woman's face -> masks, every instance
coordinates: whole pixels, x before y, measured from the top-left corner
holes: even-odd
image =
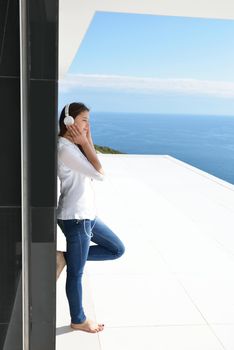
[[[80,131],[80,132],[84,130],[87,131],[88,131],[89,119],[89,113],[88,111],[84,111],[82,112],[75,117],[74,122]]]

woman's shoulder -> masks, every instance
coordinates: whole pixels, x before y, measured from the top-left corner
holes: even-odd
[[[69,144],[67,145],[72,144],[73,146],[73,143],[69,140],[66,138],[62,136],[58,136],[57,141],[58,139],[58,143],[65,144]]]
[[[82,156],[83,157],[84,157],[83,153],[81,151],[78,146],[66,138],[61,136],[58,136],[58,142],[57,144],[58,152],[62,150],[66,150],[70,153],[71,152]]]
[[[73,148],[77,146],[72,142],[66,138],[61,136],[58,136],[57,143],[58,147],[61,148],[59,147],[66,146],[71,147]]]

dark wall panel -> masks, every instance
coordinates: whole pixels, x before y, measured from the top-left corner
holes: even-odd
[[[56,120],[57,106],[55,102],[57,99],[57,88],[53,80],[30,80],[30,93],[31,109],[30,107],[31,123],[31,170],[32,168],[31,177],[31,203],[33,207],[52,207],[56,206],[57,196],[54,181],[56,174],[56,160],[55,156],[57,124],[55,126]]]
[[[57,17],[57,1],[51,0],[50,1],[46,0],[43,1],[39,0],[30,0],[30,32],[33,39],[31,42],[31,78],[36,79],[49,79],[54,80],[57,74]]]
[[[33,350],[55,350],[56,297],[56,266],[55,262],[56,242],[55,232],[56,228],[57,184],[57,95],[58,63],[58,0],[30,0],[29,4],[30,44],[30,116],[30,166],[31,174],[30,178],[32,235],[31,257],[32,313],[32,327],[31,342]]]
[[[1,0],[0,3],[0,50],[1,48],[0,57],[0,76],[6,76],[8,77],[19,76],[20,69],[19,54],[19,20],[18,1],[14,0]]]
[[[56,241],[57,169],[57,90],[58,68],[58,0],[29,0],[28,5],[28,19],[29,29],[28,34],[29,64],[28,68],[29,78],[29,122],[27,129],[30,145],[30,157],[29,161],[30,175],[29,191],[30,195],[30,236],[31,242],[30,263],[30,299],[31,303],[30,336],[30,349],[55,350],[56,291]],[[2,251],[0,255],[0,349],[9,350],[22,350],[22,289],[21,196],[20,103],[20,83],[19,1],[15,0],[0,0],[0,113],[1,123],[0,154],[1,167],[0,176],[0,244]]]
[[[20,193],[21,179],[20,150],[20,117],[19,113],[20,107],[20,83],[19,78],[11,77],[0,77],[0,92],[1,100],[0,104],[1,116],[1,126],[0,149],[1,168],[0,175],[0,184],[1,188],[0,193],[0,206],[21,206],[21,197]]]
[[[22,330],[21,319],[22,315],[21,290],[21,208],[0,208],[0,216],[1,248],[2,246],[1,255],[0,274],[1,278],[0,297],[0,323],[1,327],[0,340],[0,349],[3,349],[3,343],[4,345],[4,350],[16,349],[16,342],[22,343]],[[17,338],[13,338],[13,334],[17,334]],[[9,346],[9,341],[11,339],[11,346]]]
[[[0,349],[8,350],[20,350],[22,342],[22,326],[21,322],[22,314],[21,291],[21,195],[20,187],[21,179],[20,154],[20,92],[19,69],[19,26],[18,1],[12,1],[2,0],[0,4],[0,113],[1,122],[0,153],[1,168],[0,175],[0,244],[1,248],[0,261]]]

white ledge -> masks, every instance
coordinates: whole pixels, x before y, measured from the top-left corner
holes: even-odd
[[[104,182],[94,181],[99,216],[125,243],[126,250],[123,256],[116,260],[108,261],[87,261],[83,278],[84,308],[87,315],[98,322],[105,323],[105,330],[97,334],[69,330],[69,312],[65,292],[66,270],[63,271],[57,283],[57,350],[68,349],[117,350],[121,349],[138,350],[146,349],[177,350],[212,350],[231,349],[234,342],[234,305],[233,301],[234,289],[234,232],[233,228],[234,204],[234,189],[233,185],[186,163],[167,155],[97,154],[107,175]],[[58,249],[64,249],[66,241],[58,229]]]

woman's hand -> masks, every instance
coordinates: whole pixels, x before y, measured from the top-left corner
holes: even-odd
[[[70,136],[75,144],[80,144],[82,146],[86,143],[88,142],[87,135],[86,136],[87,132],[88,131],[84,130],[80,131],[77,125],[75,124],[71,124],[73,125],[68,125],[67,128],[69,132]]]
[[[87,129],[87,139],[90,140],[92,139],[91,134],[90,124],[88,124]]]
[[[87,138],[89,143],[92,147],[96,154],[96,149],[95,149],[91,134],[90,123],[87,128]]]

